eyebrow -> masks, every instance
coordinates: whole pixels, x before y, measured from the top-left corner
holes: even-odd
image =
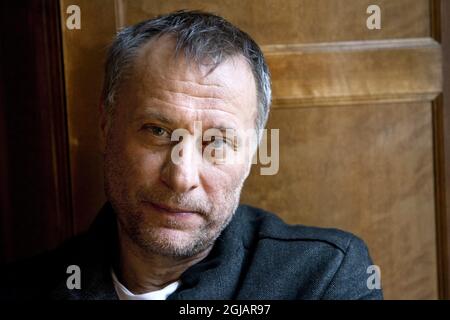
[[[163,114],[157,111],[155,111],[151,109],[145,109],[145,110],[138,113],[133,119],[133,121],[137,121],[140,120],[144,118],[151,118],[156,120],[166,125],[170,125],[174,123],[175,122]],[[217,126],[213,126],[206,128],[206,130],[212,128],[222,131],[230,130],[237,131],[237,129],[233,126],[226,125],[222,124],[218,124]],[[202,123],[202,129],[205,130],[205,129]]]
[[[224,126],[218,125],[220,126],[214,126],[206,129],[206,130],[211,129],[216,129],[220,131],[226,132],[226,130],[238,131],[235,129],[237,128]]]
[[[173,123],[174,122],[164,115],[156,111],[149,109],[145,109],[145,110],[138,113],[133,119],[135,121],[139,120],[143,118],[152,118],[161,122],[162,123],[169,125]]]

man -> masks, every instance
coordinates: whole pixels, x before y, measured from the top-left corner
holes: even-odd
[[[242,185],[250,172],[252,157],[268,117],[271,96],[269,72],[260,49],[250,37],[220,17],[202,12],[180,11],[140,23],[122,30],[111,47],[107,58],[101,113],[102,148],[104,156],[105,190],[108,200],[88,232],[70,241],[59,249],[15,266],[1,273],[2,296],[8,298],[91,299],[149,300],[166,299],[382,299],[381,289],[369,289],[367,270],[372,263],[365,245],[360,239],[343,231],[288,225],[269,212],[248,206],[238,206]],[[254,130],[256,140],[244,133]],[[68,270],[79,271],[74,276]]]

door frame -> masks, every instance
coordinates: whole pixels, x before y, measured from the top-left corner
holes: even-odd
[[[450,17],[450,1],[433,0],[430,1],[431,7],[431,25],[432,37],[437,41],[441,43],[442,50],[443,70],[443,82],[442,93],[434,100],[432,105],[433,119],[433,130],[435,182],[436,224],[438,272],[438,277],[439,299],[450,299],[450,20],[446,17]]]

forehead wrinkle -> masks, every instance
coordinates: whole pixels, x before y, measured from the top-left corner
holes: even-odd
[[[225,99],[230,93],[237,94],[232,89],[222,84],[199,82],[202,78],[194,80],[175,79],[168,78],[164,75],[158,74],[160,73],[155,74],[151,72],[143,72],[139,80],[144,85],[143,89],[146,90],[145,83],[152,85],[147,88],[151,91],[160,90],[175,93],[183,93],[195,97]]]
[[[231,115],[238,116],[240,108],[239,107],[239,94],[237,93],[228,92],[224,86],[215,84],[201,84],[191,81],[179,81],[177,82],[189,83],[187,87],[185,86],[180,87],[170,83],[159,83],[155,81],[155,77],[149,76],[152,79],[146,83],[154,83],[157,85],[152,85],[147,89],[145,85],[145,81],[140,82],[143,87],[141,87],[143,93],[147,92],[148,96],[146,99],[151,99],[182,107],[205,111],[209,109],[212,109],[227,113]],[[224,110],[230,109],[230,106],[236,112],[230,112]]]
[[[202,111],[207,112],[220,112],[228,114],[234,117],[237,115],[231,112],[220,109],[214,108],[195,108],[181,105],[165,101],[160,99],[156,97],[152,97],[148,99],[150,100],[154,100],[160,103],[167,105],[171,107],[181,108],[186,109],[192,112]]]
[[[209,86],[213,87],[224,88],[221,85],[212,83],[206,83],[189,80],[174,79],[163,76],[165,75],[160,75],[160,76],[163,80],[167,80],[169,81],[185,83],[195,85]]]
[[[213,109],[222,111],[226,112],[227,106],[232,106],[234,111],[239,109],[234,105],[232,100],[228,102],[222,99],[213,97],[206,97],[180,92],[161,89],[163,90],[159,90],[152,92],[151,96],[146,99],[152,99],[159,102],[165,102],[176,106],[198,110],[203,110]],[[233,112],[227,112],[231,114]]]
[[[182,57],[176,60],[172,54],[174,42],[159,39],[157,46],[153,40],[142,48],[134,64],[133,81],[134,85],[138,85],[137,97],[141,101],[136,104],[151,106],[152,98],[161,105],[201,111],[218,111],[230,115],[236,120],[240,119],[240,114],[246,118],[253,117],[256,110],[242,110],[242,104],[246,105],[256,99],[256,93],[249,99],[248,92],[256,88],[250,66],[241,56],[231,57],[225,60],[211,73],[205,73],[203,68]],[[252,88],[244,89],[246,82],[251,81]],[[241,75],[236,78],[237,72]],[[183,93],[188,99],[184,99]]]
[[[154,87],[154,89],[163,91],[167,92],[171,94],[182,94],[180,95],[188,96],[194,98],[210,99],[217,100],[222,100],[222,98],[218,95],[209,95],[195,94],[183,91],[166,89],[161,87]]]
[[[172,57],[165,61],[162,56],[154,56],[154,52],[150,49],[150,55],[140,57],[142,65],[136,71],[137,80],[145,86],[151,84],[150,90],[158,89],[167,91],[184,93],[191,96],[223,99],[229,96],[236,96],[242,93],[239,86],[235,87],[233,83],[229,83],[222,81],[222,77],[213,76],[214,72],[209,74],[202,71],[202,66],[196,65],[191,61],[180,60],[176,60]],[[222,64],[227,63],[225,61],[214,70],[219,70]],[[163,59],[155,64],[155,60]],[[164,69],[161,65],[165,65]]]

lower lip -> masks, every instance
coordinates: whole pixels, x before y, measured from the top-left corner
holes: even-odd
[[[173,212],[169,211],[150,202],[143,202],[148,206],[150,206],[153,210],[157,212],[168,216],[171,217],[182,219],[187,219],[197,214],[194,212]]]

